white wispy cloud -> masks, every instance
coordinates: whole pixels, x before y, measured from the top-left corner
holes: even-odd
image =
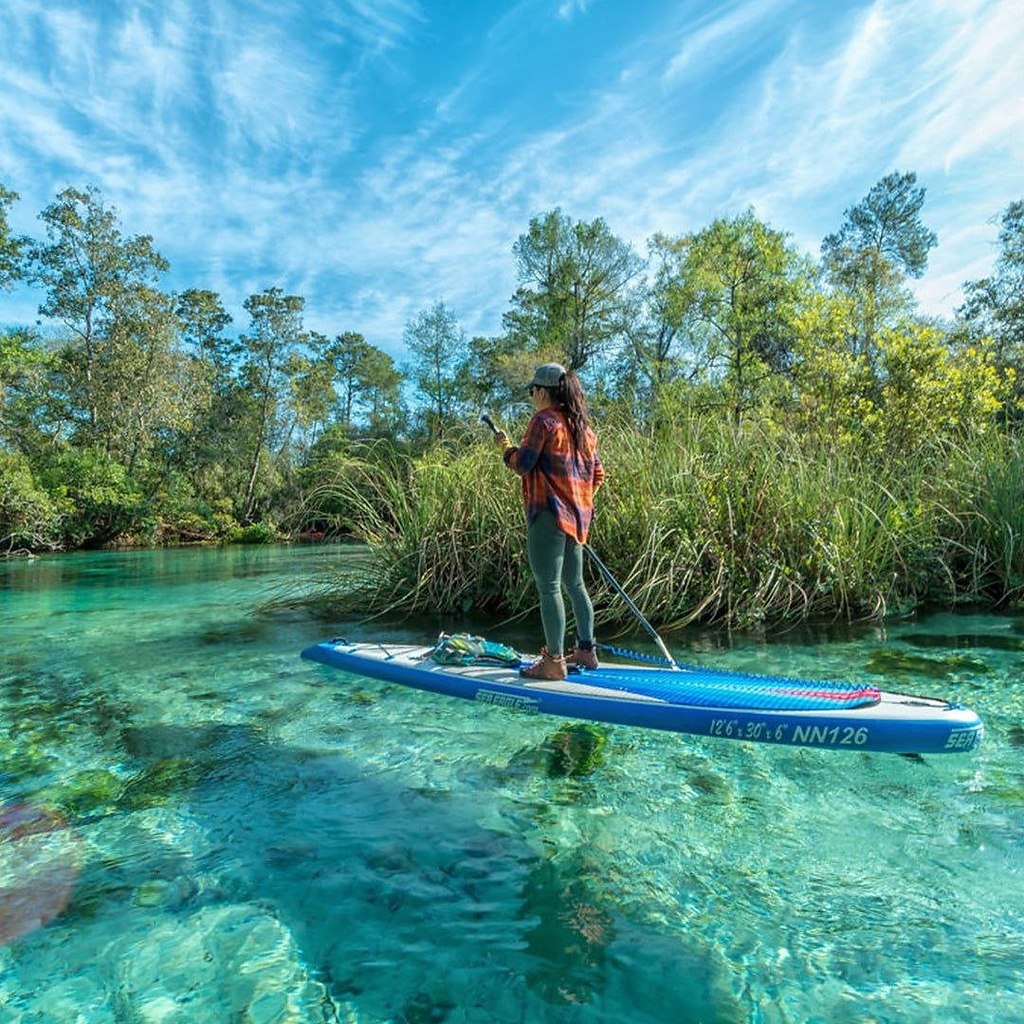
[[[321,152],[331,162],[350,145],[351,119],[346,106],[346,83],[277,25],[289,8],[274,4],[274,16],[250,31],[254,5],[217,5],[208,30],[194,32],[205,11],[185,0],[140,12],[131,5],[107,7],[103,32],[98,13],[58,3],[42,11],[37,5],[11,0],[9,46],[25,47],[18,60],[0,61],[0,150],[12,155],[0,163],[0,180],[20,186],[25,206],[40,210],[64,184],[95,184],[121,215],[126,231],[153,233],[157,246],[192,253],[191,261],[219,271],[224,287],[258,290],[281,279],[302,280],[310,263],[309,230],[339,191],[316,165]],[[332,21],[353,48],[389,49],[403,33],[402,18],[419,16],[413,3],[329,5]],[[35,190],[39,166],[61,168],[48,193]],[[309,13],[309,5],[292,5],[292,16]],[[23,56],[31,50],[37,63],[27,66]],[[205,119],[208,131],[195,130]]]
[[[940,155],[943,167],[952,170],[960,160],[982,157],[991,150],[1009,146],[1019,153],[1024,147],[1021,130],[1024,125],[1024,62],[1021,58],[1021,46],[1024,41],[1024,21],[1020,7],[1013,3],[982,5],[964,5],[962,18],[935,42],[934,48],[921,63],[921,73],[931,87],[919,96],[919,106],[901,151],[906,159],[935,161]]]
[[[958,300],[957,289],[964,279],[982,275],[991,261],[991,217],[1021,192],[1021,183],[1006,175],[1007,168],[1024,162],[1024,137],[1020,96],[1024,94],[1024,70],[1017,55],[1024,46],[1024,24],[1008,3],[947,5],[922,2],[874,3],[862,18],[846,46],[823,62],[814,62],[807,42],[794,55],[794,64],[773,69],[774,85],[756,122],[782,126],[784,131],[758,136],[755,120],[740,120],[734,127],[756,140],[757,148],[770,157],[773,174],[758,190],[768,212],[778,215],[781,225],[801,228],[799,240],[807,245],[824,233],[820,210],[832,206],[837,227],[843,210],[858,201],[875,181],[891,170],[915,171],[928,193],[922,219],[938,232],[940,245],[931,255],[929,275],[914,288],[928,310],[951,312]],[[817,217],[800,213],[801,204],[818,211]],[[956,287],[951,286],[955,266],[961,267]],[[790,141],[779,149],[779,136]]]
[[[426,20],[421,5],[413,0],[349,0],[337,5],[325,4],[322,9],[321,14],[338,27],[343,35],[351,34],[376,53],[390,49],[409,36],[410,26],[421,24]]]
[[[666,83],[674,83],[685,77],[693,78],[706,73],[711,68],[732,60],[748,46],[751,37],[768,18],[778,18],[781,12],[779,0],[749,0],[731,8],[728,4],[721,8],[713,5],[691,15],[687,13],[678,42],[663,74]]]
[[[754,3],[735,9],[722,21],[708,22],[697,33],[680,26],[687,40],[673,49],[653,35],[644,42],[654,68],[658,52],[672,53],[660,78],[638,64],[625,64],[616,88],[595,99],[591,115],[560,131],[549,132],[507,156],[505,172],[520,193],[570,201],[579,216],[602,214],[639,249],[653,230],[680,231],[701,227],[715,216],[734,215],[750,204],[776,227],[793,231],[796,241],[810,253],[878,179],[893,170],[914,170],[929,193],[923,219],[940,233],[940,247],[932,253],[932,273],[915,287],[926,309],[950,312],[957,301],[954,265],[980,276],[991,255],[991,195],[1005,206],[1021,183],[1005,179],[1006,167],[1024,163],[1022,111],[1024,23],[1010,2],[952,5],[924,0],[897,3],[880,1],[850,12],[832,46],[823,46],[820,34],[798,22],[782,40],[774,57],[744,83],[742,94],[715,121],[681,139],[671,128],[692,98],[688,85],[713,40],[727,41],[729,51],[741,50],[763,28],[769,5]],[[976,175],[994,175],[987,188],[975,189]]]
[[[589,0],[562,0],[558,7],[557,13],[558,19],[569,21],[578,13],[585,13],[589,5]]]
[[[991,262],[992,217],[1015,196],[1007,169],[1021,167],[1022,21],[1009,0],[882,0],[838,7],[828,20],[810,2],[750,0],[712,10],[690,0],[670,5],[637,36],[615,42],[603,60],[613,72],[557,115],[530,122],[504,108],[490,64],[529,51],[540,5],[524,0],[496,18],[467,62],[423,92],[420,115],[393,123],[385,108],[372,121],[365,105],[377,82],[407,81],[406,58],[432,12],[408,0],[315,4],[310,0],[206,4],[185,0],[154,6],[8,0],[6,32],[0,43],[0,180],[23,194],[19,230],[36,230],[29,220],[63,184],[97,184],[130,233],[149,233],[173,263],[176,286],[218,289],[237,317],[243,297],[273,284],[307,297],[308,323],[326,334],[353,328],[397,354],[407,319],[440,299],[456,311],[471,334],[496,331],[515,285],[511,246],[533,216],[558,206],[575,218],[601,217],[640,251],[653,231],[686,232],[749,206],[811,252],[876,180],[893,169],[916,170],[929,195],[924,217],[942,241],[918,294],[937,308],[951,309],[963,277],[983,274]],[[733,81],[721,72],[744,65]]]

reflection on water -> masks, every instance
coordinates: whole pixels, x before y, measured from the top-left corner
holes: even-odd
[[[0,1019],[7,1021],[407,1021],[1001,1022],[1024,1019],[1024,629],[1006,616],[939,616],[904,624],[730,640],[706,631],[672,639],[680,658],[756,672],[838,677],[963,700],[984,715],[988,737],[977,753],[912,761],[887,755],[776,748],[613,727],[586,773],[551,769],[560,720],[530,717],[352,677],[299,660],[299,649],[332,633],[418,641],[447,623],[330,623],[267,601],[311,584],[321,570],[353,555],[349,548],[305,547],[82,554],[0,565],[0,755]],[[498,630],[498,638],[528,648],[536,646],[531,623]]]

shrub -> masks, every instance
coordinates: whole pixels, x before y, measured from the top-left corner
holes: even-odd
[[[69,502],[48,493],[37,485],[30,467],[24,457],[16,453],[0,452],[0,552],[27,551],[59,548],[62,540],[62,519],[70,510]]]

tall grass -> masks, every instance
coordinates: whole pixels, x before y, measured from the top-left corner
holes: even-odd
[[[664,628],[716,620],[741,625],[814,617],[878,618],[928,605],[1019,601],[1024,594],[1024,457],[1008,439],[993,437],[881,459],[787,435],[768,425],[734,425],[684,416],[652,438],[629,426],[608,426],[600,439],[608,479],[598,498],[598,514],[589,542],[649,620]],[[533,611],[536,601],[525,555],[525,526],[518,483],[489,444],[475,442],[400,461],[349,460],[321,492],[370,546],[373,556],[365,573],[337,581],[338,602],[368,611],[453,613],[473,609],[514,616]],[[591,587],[604,632],[630,624],[630,613],[595,573]]]
[[[369,545],[374,556],[367,566],[340,575],[336,594],[338,604],[371,612],[465,612],[473,609],[512,614],[526,612],[532,605],[532,582],[526,562],[522,525],[523,515],[516,482],[491,447],[472,444],[456,452],[440,446],[415,459],[380,462],[373,458],[347,459],[310,499],[322,519],[333,519],[337,527],[349,531]]]
[[[1001,434],[993,434],[978,440],[970,450],[959,449],[954,452],[944,479],[956,489],[959,505],[965,510],[957,517],[960,528],[956,556],[950,560],[959,566],[959,575],[971,581],[971,587],[993,605],[1010,605],[1024,602],[1024,450],[1019,439]]]
[[[690,420],[677,424],[672,436],[653,443],[630,432],[612,439],[608,456],[616,467],[607,497],[608,514],[601,519],[595,541],[607,545],[605,535],[632,554],[629,573],[643,608],[667,626],[715,620],[743,623],[824,615],[881,616],[903,597],[898,581],[906,576],[905,549],[921,523],[913,514],[920,473],[888,480],[848,453],[819,451],[795,439],[757,426],[736,430],[731,425]]]

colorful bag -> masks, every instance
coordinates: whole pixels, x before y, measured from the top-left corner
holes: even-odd
[[[508,646],[465,633],[447,634],[442,631],[431,653],[433,660],[441,664],[455,665],[494,664],[517,667],[521,664],[522,658],[516,650]]]

